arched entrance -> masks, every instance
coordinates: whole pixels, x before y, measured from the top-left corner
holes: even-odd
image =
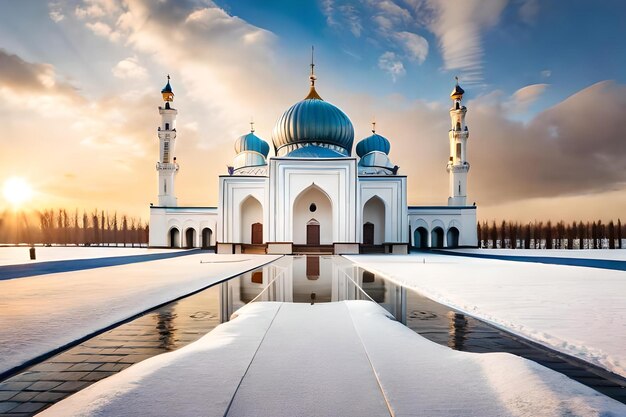
[[[305,244],[328,245],[333,243],[333,210],[331,201],[325,192],[318,187],[317,185],[313,184],[301,192],[294,201],[292,211],[292,240],[294,244]],[[319,243],[308,243],[317,241]],[[316,222],[311,223],[312,219]]]
[[[363,225],[363,244],[366,245],[373,245],[374,243],[374,224],[368,222]]]
[[[195,245],[195,240],[196,234],[195,229],[191,228],[188,228],[185,233],[185,247],[188,248],[193,248]]]
[[[208,249],[211,245],[212,230],[209,228],[204,228],[202,231],[202,240],[201,245],[203,249]]]
[[[427,248],[428,246],[428,232],[426,228],[422,227],[419,227],[415,230],[414,235],[414,239],[413,243],[414,247],[419,248]]]
[[[455,227],[451,227],[448,229],[447,236],[447,247],[451,248],[455,248],[458,247],[459,243],[459,230]]]
[[[178,229],[174,227],[174,228],[170,229],[169,236],[169,246],[173,248],[176,248],[180,247],[180,233]]]
[[[318,221],[312,218],[306,225],[306,245],[313,245],[317,246],[320,245],[320,225]]]
[[[251,243],[254,244],[262,244],[263,242],[263,227],[262,223],[253,223],[251,226]]]
[[[431,235],[431,247],[434,248],[443,248],[443,236],[444,238],[443,229],[440,227],[436,227],[432,230]]]
[[[380,245],[385,242],[385,203],[379,196],[373,196],[363,205],[363,244]],[[371,243],[366,242],[366,226],[368,223],[372,225],[367,227],[367,232],[372,234],[371,239],[367,238]]]
[[[240,229],[238,238],[239,242],[247,244],[256,243],[263,243],[263,231],[262,227],[263,217],[263,209],[261,203],[253,196],[250,195],[242,201],[240,208],[240,220],[239,227]],[[260,229],[260,238],[254,234],[255,230],[258,232]],[[253,236],[257,239],[253,243]],[[259,226],[254,227],[255,224]]]

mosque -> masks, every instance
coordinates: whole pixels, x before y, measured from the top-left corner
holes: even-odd
[[[465,123],[467,108],[462,103],[464,91],[457,82],[451,94],[449,142],[450,156],[447,165],[449,180],[449,198],[446,206],[409,206],[407,202],[407,178],[389,158],[390,141],[376,132],[374,123],[371,135],[358,142],[353,156],[354,129],[350,119],[342,110],[323,99],[316,90],[314,68],[311,62],[310,88],[306,97],[286,110],[275,124],[271,137],[275,155],[268,158],[270,145],[256,134],[252,125],[251,131],[235,140],[235,159],[227,174],[219,177],[218,207],[201,207],[179,206],[176,195],[175,179],[180,167],[175,158],[177,110],[172,107],[174,96],[169,77],[167,84],[161,91],[164,103],[159,109],[162,124],[158,127],[159,159],[156,165],[158,176],[158,205],[150,205],[149,246],[154,247],[215,247],[218,253],[264,253],[285,254],[309,252],[344,253],[365,253],[369,252],[406,253],[411,248],[477,247],[476,206],[467,204],[467,176],[470,166],[467,160],[468,128]]]

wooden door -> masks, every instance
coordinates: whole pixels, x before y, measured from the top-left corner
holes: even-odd
[[[306,275],[308,280],[318,280],[320,273],[320,257],[318,256],[306,255]]]
[[[307,245],[311,245],[318,246],[320,245],[320,225],[318,224],[308,224],[307,227],[307,234],[306,239]]]
[[[368,245],[373,245],[374,243],[374,224],[368,222],[363,225],[363,244]]]
[[[255,223],[251,225],[252,229],[251,242],[253,244],[262,244],[263,242],[263,225],[260,223]]]

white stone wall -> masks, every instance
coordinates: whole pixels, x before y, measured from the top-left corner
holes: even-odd
[[[410,240],[411,245],[415,246],[415,233],[418,228],[423,227],[427,233],[427,247],[432,247],[436,244],[433,239],[433,231],[438,228],[442,229],[443,239],[441,247],[449,247],[448,237],[448,233],[454,226],[459,232],[459,246],[476,247],[478,243],[476,225],[476,207],[470,206],[461,207],[441,206],[424,206],[422,207],[409,207],[408,212],[409,222],[411,235]]]
[[[234,243],[250,243],[251,231],[251,224],[259,220],[259,213],[257,209],[247,205],[243,206],[248,198],[255,198],[262,206],[263,242],[269,241],[268,236],[269,213],[267,209],[268,205],[267,199],[268,177],[234,175],[234,176],[220,176],[219,201],[220,220],[218,234],[218,241]]]
[[[210,229],[211,233],[209,246],[214,246],[216,242],[218,219],[218,212],[217,208],[204,207],[150,207],[150,214],[149,237],[149,246],[154,247],[171,247],[170,236],[170,232],[174,229],[179,231],[174,247],[185,247],[185,232],[191,228],[194,232],[194,238],[193,247],[202,247],[202,234],[204,229]]]
[[[333,243],[333,218],[332,203],[330,199],[321,189],[314,185],[312,185],[298,195],[293,206],[293,244],[306,244],[306,236],[307,224],[310,222],[317,222],[320,226],[320,244],[325,245]],[[311,204],[315,204],[315,211],[311,211]]]
[[[358,242],[363,242],[363,224],[382,217],[380,213],[364,212],[365,206],[371,198],[378,197],[384,204],[384,227],[381,227],[375,223],[375,244],[379,244],[385,242],[409,242],[408,229],[408,219],[406,189],[406,177],[402,176],[361,176],[359,179],[359,196],[360,210],[358,214]],[[384,237],[376,234],[377,229],[384,230]]]
[[[296,239],[301,240],[301,219],[294,211],[294,206],[299,196],[312,187],[317,188],[327,196],[331,203],[332,214],[331,218],[332,242],[355,242],[357,238],[357,193],[356,158],[307,159],[303,158],[271,158],[270,162],[269,211],[272,215],[269,220],[269,241],[286,242],[292,242]],[[328,226],[321,223],[320,219],[313,217],[320,222],[320,230],[328,230]],[[324,242],[328,241],[330,233],[325,232]],[[297,228],[297,235],[293,234]]]

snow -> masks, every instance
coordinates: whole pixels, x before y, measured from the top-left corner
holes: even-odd
[[[337,303],[309,305],[260,302],[250,304],[239,310],[234,319],[218,327],[199,340],[179,350],[150,358],[78,392],[41,413],[43,417],[68,416],[158,415],[179,416],[269,415],[276,416],[306,415],[335,416],[426,415],[436,417],[459,416],[513,416],[520,417],[585,416],[600,415],[608,417],[626,415],[626,406],[564,376],[525,359],[508,354],[480,354],[460,352],[432,343],[392,319],[380,306],[368,301],[346,301]]]
[[[588,249],[578,250],[574,249],[570,250],[564,249],[476,249],[465,248],[461,249],[447,249],[445,251],[462,253],[507,256],[540,257],[557,257],[564,258],[587,259],[609,260],[626,261],[626,249]]]
[[[274,260],[278,256],[256,255],[230,255],[198,254],[174,258],[80,271],[60,273],[0,281],[0,373],[5,372],[30,360],[99,330],[163,303],[198,290],[211,284]]]
[[[36,260],[30,260],[29,247],[25,246],[13,247],[4,246],[0,248],[0,266],[11,265],[27,264],[50,261],[68,260],[98,258],[153,254],[172,252],[172,249],[155,249],[124,247],[63,247],[59,246],[43,247],[36,247]]]
[[[529,263],[420,253],[407,256],[396,256],[356,255],[347,257],[363,267],[416,290],[425,296],[546,346],[602,367],[622,376],[626,376],[626,281],[626,272],[620,271],[558,265]]]

